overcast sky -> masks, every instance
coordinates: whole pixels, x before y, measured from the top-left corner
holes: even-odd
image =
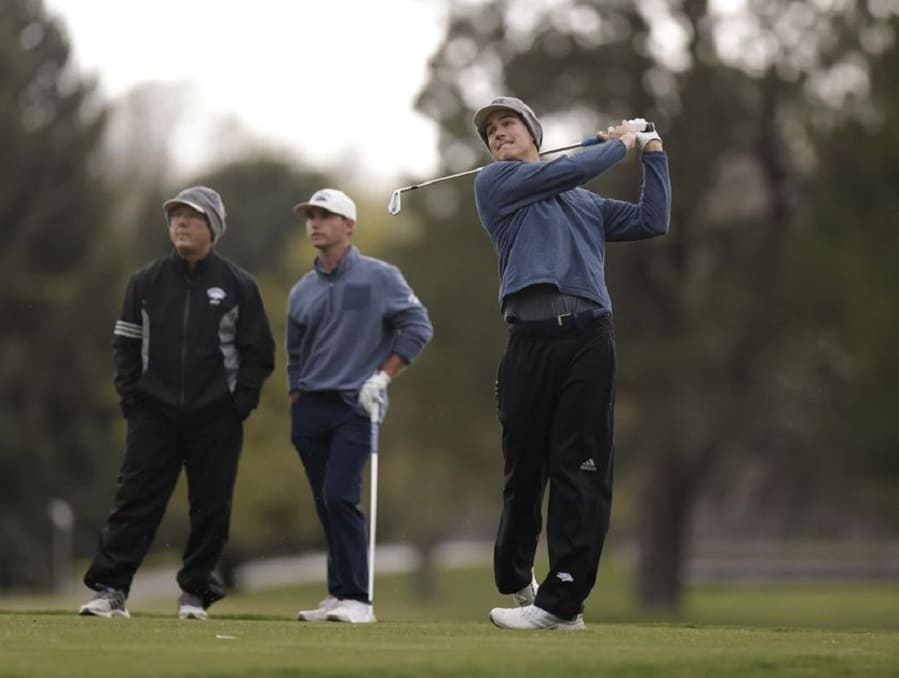
[[[435,166],[436,127],[413,109],[416,94],[427,78],[427,63],[442,38],[447,11],[443,3],[426,0],[256,0],[232,3],[221,0],[44,0],[49,12],[63,20],[73,45],[74,58],[80,72],[97,76],[103,97],[111,100],[144,81],[181,82],[191,89],[196,108],[188,116],[197,129],[211,129],[213,121],[232,116],[256,136],[274,146],[295,149],[313,164],[352,166],[356,177],[386,186],[404,173],[429,178]]]
[[[50,13],[62,19],[73,45],[74,60],[80,72],[97,77],[102,96],[111,101],[144,82],[179,83],[187,96],[177,99],[184,113],[174,139],[181,174],[203,167],[206,152],[232,141],[221,134],[222,121],[233,120],[263,144],[323,168],[336,167],[355,183],[395,188],[401,177],[425,180],[435,176],[437,126],[414,110],[414,100],[427,78],[427,64],[444,35],[449,3],[439,0],[107,0],[43,0]],[[675,56],[684,38],[656,0],[643,0],[654,12],[663,51]],[[746,0],[712,0],[713,8],[732,15]],[[556,0],[526,0],[529,7],[553,5]],[[739,35],[739,20],[724,33]]]

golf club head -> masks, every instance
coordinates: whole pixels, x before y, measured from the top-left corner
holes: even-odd
[[[397,215],[401,210],[401,190],[395,190],[392,194],[388,206],[388,210],[391,215]]]

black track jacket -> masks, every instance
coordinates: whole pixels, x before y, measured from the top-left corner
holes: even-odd
[[[244,418],[256,407],[263,382],[273,370],[274,343],[258,286],[250,274],[229,260],[213,252],[190,272],[185,262],[173,251],[142,268],[133,275],[128,285],[120,318],[114,328],[115,383],[126,418],[136,405],[143,404],[159,407],[173,416],[202,412],[214,413],[231,406]]]

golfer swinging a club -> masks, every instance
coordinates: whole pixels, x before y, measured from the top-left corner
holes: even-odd
[[[596,135],[605,142],[573,155],[542,162],[538,157],[543,128],[531,108],[519,99],[501,96],[475,112],[474,125],[494,160],[475,179],[476,208],[498,255],[500,281],[499,303],[510,334],[498,369],[496,389],[504,459],[503,507],[494,550],[495,581],[500,593],[513,595],[514,608],[493,608],[489,618],[499,628],[521,630],[546,629],[583,630],[583,605],[594,585],[610,517],[612,492],[615,352],[611,302],[604,278],[605,242],[639,240],[666,234],[669,224],[671,193],[667,159],[659,136],[643,119],[629,120]],[[579,186],[618,164],[636,144],[642,150],[643,190],[639,204],[605,198]],[[546,530],[550,570],[539,587],[532,570],[542,521],[541,506],[547,482],[550,490]]]
[[[396,267],[379,260],[361,255],[350,241],[356,225],[356,205],[345,193],[334,189],[320,189],[307,201],[294,206],[294,211],[304,217],[307,236],[318,252],[313,268],[298,281],[289,294],[287,325],[287,366],[293,443],[304,465],[326,541],[328,595],[316,609],[299,611],[296,618],[301,621],[374,622],[366,548],[366,525],[359,507],[363,472],[378,423],[384,418],[387,384],[418,356],[433,334],[427,312]]]

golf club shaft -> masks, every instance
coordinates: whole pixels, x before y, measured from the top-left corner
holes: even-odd
[[[371,415],[371,439],[370,462],[370,518],[368,564],[368,590],[369,602],[373,604],[374,598],[375,545],[376,541],[377,503],[378,473],[378,444],[379,422],[379,408]]]
[[[401,188],[396,190],[399,192],[405,192],[445,181],[480,172],[486,166],[480,166],[476,168],[458,173],[437,178]],[[541,156],[548,155],[564,151],[598,144],[604,141],[604,140],[594,136],[583,139],[579,142],[561,147],[543,151],[538,154]]]

